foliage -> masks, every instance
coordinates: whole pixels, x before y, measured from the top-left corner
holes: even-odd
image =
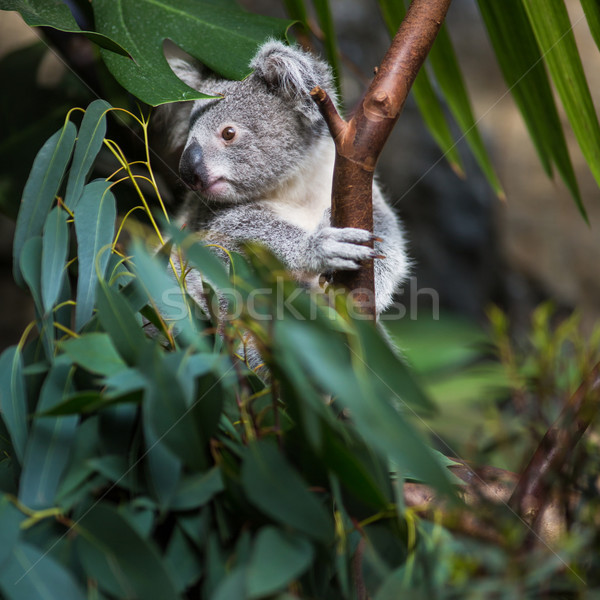
[[[135,175],[116,143],[104,137],[106,113],[113,110],[105,101],[94,101],[76,127],[72,110],[63,127],[46,142],[36,157],[25,191],[14,242],[14,271],[34,297],[37,317],[18,343],[0,356],[3,457],[1,468],[3,555],[0,565],[0,588],[7,598],[29,598],[41,578],[45,597],[82,598],[93,592],[116,598],[238,597],[258,598],[293,589],[304,597],[349,597],[353,586],[351,561],[359,538],[369,539],[369,561],[364,565],[374,590],[385,580],[381,565],[390,570],[407,555],[407,522],[401,498],[401,482],[409,475],[451,494],[452,487],[442,464],[395,405],[424,414],[432,408],[406,367],[368,322],[348,320],[342,302],[339,313],[298,290],[283,274],[283,268],[264,249],[248,247],[247,256],[231,255],[231,275],[197,239],[169,225],[166,210],[163,214],[171,252],[155,254],[135,235],[124,254],[119,248],[131,211],[116,227],[115,192],[127,182],[155,181],[148,157],[142,161],[147,175]],[[203,271],[208,298],[227,297],[235,314],[219,337],[213,321],[186,293],[187,266]],[[274,379],[266,384],[237,357],[251,328]],[[101,143],[110,148],[122,166],[107,179],[84,183]],[[140,206],[154,223],[157,243],[165,242],[142,193]],[[171,269],[169,256],[185,260],[183,272]],[[155,333],[148,338],[142,330],[152,322]],[[149,122],[138,119],[144,133]]]
[[[587,218],[568,150],[551,84],[555,86],[571,127],[594,178],[600,185],[600,128],[573,35],[564,0],[507,0],[501,3],[494,0],[478,0],[478,6],[508,88],[519,108],[546,173],[551,177],[555,167],[570,191],[583,217]],[[163,56],[163,42],[167,39],[226,77],[241,78],[248,74],[248,64],[258,44],[268,36],[285,37],[292,22],[260,16],[240,9],[234,0],[216,2],[211,0],[177,2],[166,0],[159,3],[142,0],[111,2],[99,0],[92,3],[94,28],[90,24],[84,33],[102,47],[101,54],[109,70],[119,83],[141,100],[151,105],[207,97],[177,80]],[[461,133],[459,139],[465,139],[493,189],[502,197],[503,191],[481,138],[447,27],[443,25],[426,65],[413,86],[414,97],[430,132],[457,173],[462,174],[463,169],[451,123],[444,109],[446,104]],[[327,0],[312,0],[316,20],[310,19],[311,11],[305,0],[284,0],[289,16],[304,24],[303,33],[314,31],[314,37],[323,39],[327,57],[337,73],[340,65],[331,8]],[[43,25],[63,31],[78,31],[79,27],[62,2],[0,0],[0,10],[18,10],[30,25]],[[401,24],[407,2],[379,0],[379,8],[391,35]],[[600,9],[594,0],[582,0],[581,4],[591,33],[595,40],[600,39]],[[81,0],[75,0],[69,3],[80,19],[90,7]],[[143,31],[136,17],[144,13]]]

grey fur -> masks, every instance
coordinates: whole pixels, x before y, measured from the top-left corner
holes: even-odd
[[[393,293],[409,271],[404,238],[397,218],[385,200],[376,183],[373,190],[375,235],[383,239],[373,250],[361,244],[372,239],[368,231],[331,228],[329,206],[331,194],[334,148],[325,123],[308,93],[316,85],[320,85],[336,100],[331,73],[326,63],[299,49],[271,39],[262,46],[251,63],[255,72],[243,81],[228,81],[180,59],[170,61],[172,68],[186,83],[206,93],[223,95],[221,100],[201,100],[181,107],[182,113],[170,112],[173,147],[182,144],[182,131],[186,131],[185,146],[181,157],[180,171],[185,182],[197,191],[188,193],[180,218],[191,230],[201,232],[206,240],[236,251],[242,239],[260,241],[270,248],[299,280],[314,281],[319,274],[333,270],[358,269],[363,260],[382,254],[387,258],[375,260],[377,313],[391,304]],[[189,291],[198,298],[202,295],[200,279],[193,274],[188,280]],[[236,130],[233,140],[223,139],[226,128]]]

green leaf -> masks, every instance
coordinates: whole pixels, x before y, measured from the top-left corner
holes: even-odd
[[[26,506],[35,510],[53,507],[56,492],[70,455],[78,420],[76,416],[53,418],[39,417],[34,420],[27,445],[20,482],[19,500]],[[46,411],[59,404],[64,396],[69,393],[72,383],[72,369],[70,364],[57,364],[50,371],[44,383],[37,408],[38,412]]]
[[[111,38],[100,33],[81,30],[66,4],[59,0],[0,0],[0,10],[18,11],[29,26],[47,26],[62,31],[74,33],[82,33],[92,41],[102,47],[128,57],[127,51]]]
[[[108,404],[100,393],[96,391],[85,391],[70,395],[66,398],[48,410],[38,412],[35,416],[43,417],[62,416],[87,413],[97,410]]]
[[[23,362],[20,349],[16,346],[10,346],[0,356],[0,408],[2,419],[9,433],[17,459],[22,465],[27,441],[27,403],[25,381],[23,373]]]
[[[310,565],[314,556],[313,546],[304,538],[278,529],[274,527],[266,527],[260,530],[253,548],[247,577],[248,595],[250,599],[270,595],[288,585],[288,583],[302,575]]]
[[[0,569],[0,587],[6,600],[31,600],[35,599],[52,600],[86,600],[86,596],[79,584],[67,570],[44,551],[25,543],[19,543],[13,550],[11,555]]]
[[[109,103],[103,100],[94,100],[87,108],[81,123],[66,188],[65,204],[72,212],[78,203],[84,188],[85,180],[101,148],[106,131],[106,113],[111,107]]]
[[[328,61],[332,68],[334,76],[334,82],[338,98],[341,102],[342,96],[340,82],[340,69],[334,24],[329,0],[313,0],[313,4],[319,25],[319,26],[325,37],[324,40],[325,51]]]
[[[298,530],[319,541],[327,543],[333,538],[333,523],[325,508],[309,490],[306,483],[278,450],[276,446],[268,441],[259,441],[250,445],[248,453],[242,465],[242,484],[250,502],[263,512],[284,525]]]
[[[19,265],[23,247],[30,238],[41,234],[48,213],[60,186],[67,165],[70,159],[77,131],[75,125],[69,121],[58,131],[48,139],[37,154],[24,190],[15,230],[13,249],[13,271],[15,279],[20,285],[23,281]]]
[[[598,48],[600,49],[600,4],[595,0],[581,0],[581,4],[585,14],[591,34]]]
[[[27,240],[21,252],[20,265],[21,274],[32,295],[36,309],[40,315],[44,314],[41,287],[41,265],[43,246],[43,242],[41,236],[36,236]]]
[[[249,72],[249,64],[260,43],[271,37],[283,38],[289,26],[289,21],[256,15],[232,6],[197,0],[94,0],[93,5],[96,26],[100,32],[106,32],[125,47],[132,49],[133,60],[102,50],[102,56],[112,74],[126,89],[143,101],[153,106],[169,102],[204,98],[208,96],[191,89],[174,75],[163,54],[163,42],[169,39],[214,71],[229,79],[243,79]],[[139,20],[139,15],[144,15],[143,27]]]
[[[92,506],[79,520],[76,527],[79,534],[76,543],[77,550],[87,576],[97,581],[101,589],[118,598],[142,598],[146,600],[160,600],[171,599],[176,600],[181,597],[177,592],[175,585],[157,549],[140,535],[112,506],[105,503],[99,503]]]
[[[224,486],[220,469],[215,466],[207,472],[188,476],[183,479],[177,489],[171,504],[171,508],[175,510],[188,510],[195,509],[209,502],[215,495],[223,490]]]
[[[106,333],[93,332],[60,343],[59,348],[66,353],[72,361],[90,372],[108,376],[115,374],[127,368],[126,365],[119,355],[110,338]]]
[[[20,524],[25,519],[25,515],[17,509],[4,493],[0,497],[0,571],[3,564],[10,555],[13,549],[16,545],[20,534]]]
[[[504,197],[504,193],[492,165],[478,130],[473,114],[470,102],[461,71],[449,36],[445,25],[442,25],[429,55],[429,59],[437,82],[451,111],[463,132],[465,138],[486,178],[498,196]]]
[[[441,103],[425,68],[421,68],[414,82],[411,91],[427,127],[452,167],[460,176],[464,175],[461,158],[457,146],[453,138]],[[406,12],[402,2],[397,0],[379,0],[379,5],[389,33],[393,39],[404,17]]]
[[[552,176],[552,165],[555,164],[584,217],[585,213],[560,120],[547,74],[542,61],[542,55],[521,0],[507,0],[501,4],[492,0],[478,0],[478,4],[505,80],[522,115],[546,173]]]
[[[600,185],[600,128],[575,41],[566,7],[562,0],[524,0],[524,5],[537,40],[567,115],[573,131],[596,182]]]
[[[110,182],[102,180],[97,180],[86,185],[81,198],[74,212],[74,221],[77,238],[79,271],[78,275],[77,298],[75,317],[75,329],[79,331],[92,316],[96,295],[96,285],[99,277],[104,277],[110,254],[109,247],[113,241],[116,212],[115,198],[109,188]]]
[[[167,567],[174,578],[179,592],[183,592],[188,587],[197,582],[201,578],[203,567],[202,562],[199,555],[180,527],[175,527],[165,554],[165,559]]]
[[[45,314],[49,313],[54,306],[61,291],[65,274],[65,269],[68,250],[69,238],[67,222],[67,213],[56,206],[47,217],[43,232],[41,262],[41,295]]]
[[[137,360],[140,351],[146,342],[146,338],[141,327],[137,322],[135,314],[124,297],[113,288],[109,288],[106,282],[101,279],[98,284],[97,295],[97,315],[100,322],[124,360],[130,364],[134,364]]]
[[[211,600],[231,600],[234,598],[237,600],[246,600],[247,596],[246,589],[246,569],[239,567],[234,569],[225,577],[221,579],[220,583],[213,594],[211,596]]]
[[[193,403],[190,394],[179,381],[174,370],[166,360],[162,352],[155,347],[150,347],[140,359],[140,368],[146,376],[148,381],[143,409],[148,412],[149,423],[154,433],[162,443],[194,470],[204,470],[208,464],[206,459],[207,443],[202,427],[202,422],[208,403],[201,398]]]

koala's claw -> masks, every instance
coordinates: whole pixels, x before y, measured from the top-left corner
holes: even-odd
[[[373,241],[373,235],[366,230],[355,228],[345,228],[323,227],[311,235],[309,246],[309,256],[310,268],[318,272],[344,270],[356,270],[360,268],[363,261],[376,258],[381,255],[378,251],[368,246],[364,245]]]

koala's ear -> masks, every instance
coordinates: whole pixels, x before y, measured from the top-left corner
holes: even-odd
[[[335,103],[336,99],[331,70],[325,62],[304,51],[297,47],[290,47],[277,40],[269,40],[261,46],[250,64],[255,76],[263,80],[269,88],[278,92],[288,101],[292,102],[295,108],[300,111],[312,122],[318,121],[321,117],[316,105],[310,96],[310,92],[317,84],[327,91]]]
[[[205,77],[205,67],[200,63],[196,61],[184,59],[179,57],[167,57],[167,62],[177,77],[180,79],[190,87],[198,91],[202,91],[200,89],[202,82]]]

